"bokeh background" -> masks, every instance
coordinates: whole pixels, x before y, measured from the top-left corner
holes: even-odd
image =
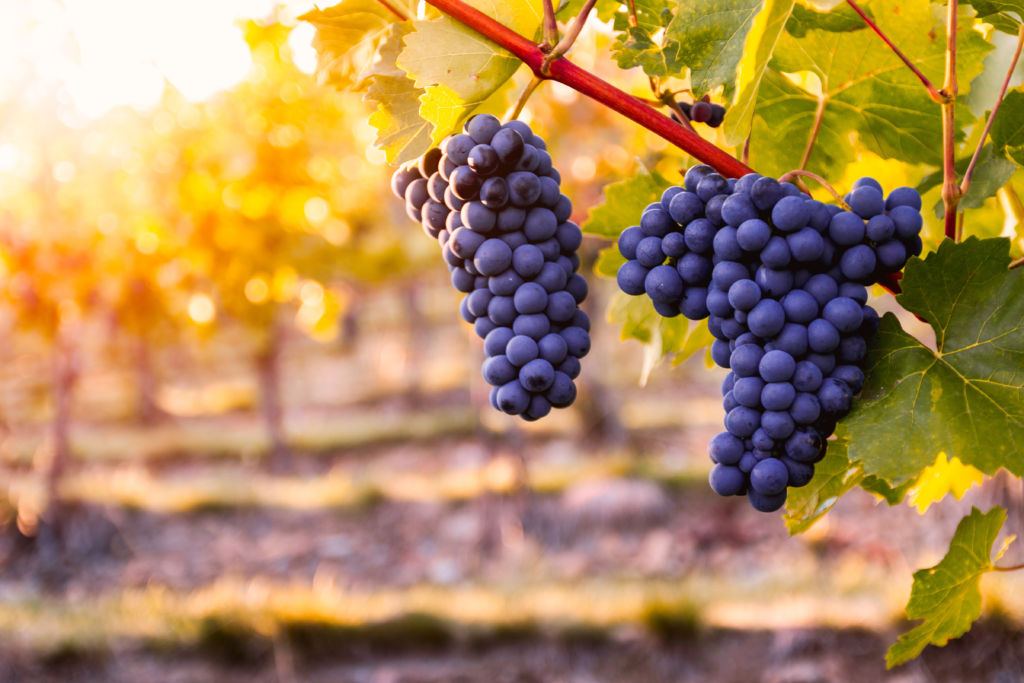
[[[615,285],[589,273],[602,242],[588,238],[582,247],[595,335],[575,406],[530,425],[493,413],[487,402],[479,340],[457,315],[458,302],[436,249],[388,192],[388,173],[361,100],[317,84],[311,27],[295,21],[309,2],[228,1],[8,0],[0,3],[0,522],[0,680],[251,681],[942,680],[1022,680],[1024,584],[1015,576],[985,577],[986,618],[967,637],[886,675],[882,655],[900,629],[913,571],[941,558],[957,521],[972,504],[1011,506],[1010,530],[1021,529],[1020,484],[998,478],[920,514],[909,504],[888,508],[863,492],[850,494],[809,533],[789,539],[781,519],[709,492],[704,443],[721,428],[720,371],[696,356],[677,367],[658,365],[641,387],[650,359],[605,315]],[[663,142],[555,84],[545,84],[523,115],[546,139],[581,223],[605,186],[643,165],[674,177],[689,162]],[[643,94],[645,79],[617,71],[606,55],[607,33],[597,29],[579,41],[573,60]],[[869,172],[890,186],[917,182],[904,168],[865,154],[838,185]]]

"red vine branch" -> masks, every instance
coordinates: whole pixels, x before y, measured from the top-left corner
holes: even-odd
[[[641,101],[561,57],[550,62],[546,74],[542,70],[546,56],[536,44],[460,0],[426,0],[430,5],[503,47],[529,66],[537,77],[550,79],[564,84],[619,113],[679,147],[695,158],[713,167],[725,177],[738,177],[750,173],[751,169],[698,135],[686,129]]]
[[[695,158],[711,166],[725,177],[740,177],[754,170],[704,139],[658,112],[638,98],[628,94],[562,57],[556,59],[547,64],[546,74],[544,68],[547,55],[534,43],[460,0],[425,0],[428,4],[506,49],[530,67],[537,79],[551,79],[566,85],[639,124],[682,149]],[[879,283],[895,294],[901,291],[897,276],[887,276]]]

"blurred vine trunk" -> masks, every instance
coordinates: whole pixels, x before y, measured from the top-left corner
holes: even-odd
[[[620,414],[621,404],[619,393],[602,382],[597,372],[588,372],[588,367],[593,368],[600,367],[607,368],[615,366],[608,354],[608,349],[599,344],[593,344],[590,353],[580,361],[583,369],[578,380],[581,390],[576,404],[583,418],[584,434],[598,442],[613,446],[621,446],[629,440],[629,433],[622,422]],[[599,321],[604,315],[607,305],[599,287],[591,287],[581,307],[593,321]],[[585,262],[581,267],[580,272],[591,272],[595,258],[594,254],[581,252]],[[592,330],[596,330],[596,325],[592,325]]]
[[[159,407],[156,400],[157,380],[153,365],[152,343],[144,331],[135,336],[133,353],[136,378],[136,420],[143,425],[152,425],[165,419],[169,416]]]
[[[269,441],[269,467],[275,471],[282,471],[290,465],[290,452],[287,446],[284,431],[281,389],[280,363],[283,338],[281,327],[275,314],[273,321],[270,325],[264,346],[257,354],[256,360],[260,391],[260,406]]]
[[[423,364],[427,361],[425,345],[429,338],[430,330],[422,310],[419,289],[420,284],[410,283],[403,288],[403,298],[406,306],[409,338],[406,367],[410,381],[406,396],[409,406],[414,409],[422,408],[425,403],[422,383],[423,375]]]
[[[51,428],[53,451],[45,472],[47,508],[43,516],[46,523],[40,526],[39,542],[44,553],[60,551],[65,524],[65,508],[60,498],[60,484],[69,464],[71,452],[70,439],[72,394],[78,377],[78,355],[76,346],[64,335],[60,335],[56,341],[52,361],[52,396],[54,412]]]

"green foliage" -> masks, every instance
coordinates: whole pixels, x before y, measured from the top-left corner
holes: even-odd
[[[841,497],[858,486],[886,501],[891,506],[901,502],[916,481],[911,481],[898,487],[892,487],[875,476],[866,476],[860,463],[851,463],[849,457],[849,432],[841,423],[836,431],[836,438],[829,443],[825,457],[815,467],[815,476],[808,485],[790,490],[787,497],[784,519],[789,533],[793,535],[804,532],[831,510]]]
[[[988,198],[995,196],[999,189],[1005,185],[1015,173],[1017,166],[1011,161],[993,152],[993,145],[986,145],[979,156],[968,191],[960,200],[960,209],[980,208]],[[925,177],[916,187],[921,194],[942,185],[943,176],[941,169]],[[970,155],[957,160],[956,165],[957,172],[961,177],[966,170],[973,155],[973,149]],[[943,215],[944,205],[939,201],[934,207],[935,214],[938,218]]]
[[[1024,3],[1020,0],[972,0],[968,4],[972,4],[980,18],[991,24],[997,29],[1006,33],[1016,34],[1024,18]]]
[[[811,482],[806,486],[790,490],[787,496],[784,519],[789,533],[793,535],[806,531],[835,505],[839,498],[858,486],[864,479],[863,469],[858,465],[851,463],[847,456],[848,440],[840,428],[837,438],[829,444],[825,457],[815,465],[815,475]]]
[[[993,145],[998,153],[1005,155],[1019,165],[1024,165],[1024,92],[1019,89],[1009,91],[1004,99],[998,115],[994,121],[991,133]]]
[[[620,68],[626,69],[640,66],[647,75],[664,78],[678,75],[687,68],[686,60],[681,60],[679,41],[663,31],[673,17],[668,0],[637,0],[634,5],[636,10],[637,26],[631,25],[628,13],[622,12],[616,15],[614,27],[619,33],[612,47],[612,52]]]
[[[644,384],[653,370],[664,358],[671,358],[673,366],[678,365],[700,350],[708,348],[713,338],[707,328],[706,321],[692,322],[681,316],[664,318],[656,312],[650,299],[644,296],[632,296],[616,291],[609,306],[608,321],[622,326],[620,337],[623,341],[632,339],[641,342],[643,350],[643,363],[640,380]]]
[[[747,41],[739,65],[735,101],[728,109],[723,126],[723,130],[728,143],[737,144],[743,142],[750,132],[752,117],[759,89],[768,63],[790,15],[797,7],[793,0],[766,0],[764,9],[758,15],[747,37]]]
[[[863,19],[848,5],[843,4],[828,12],[824,13],[796,4],[790,17],[785,26],[787,33],[797,38],[803,38],[810,30],[817,29],[833,32],[845,32],[866,29],[867,27]],[[861,7],[869,17],[874,18],[870,6]]]
[[[1006,518],[1006,511],[996,506],[985,514],[973,507],[971,514],[961,520],[951,541],[949,551],[937,565],[915,572],[911,596],[906,609],[908,618],[924,621],[901,636],[888,651],[886,661],[889,668],[902,664],[915,657],[929,644],[943,646],[951,639],[963,635],[980,615],[981,609],[980,577],[993,569],[991,557],[993,544]],[[1011,537],[996,554],[996,560],[1003,555]]]
[[[736,73],[744,49],[745,39],[757,14],[762,6],[764,0],[698,0],[690,2],[680,2],[675,16],[665,31],[666,39],[678,42],[678,51],[690,70],[691,89],[696,96],[701,96],[720,86],[725,86],[726,96],[730,95],[735,83]]]
[[[777,46],[758,99],[750,160],[761,172],[776,175],[798,167],[804,146],[793,142],[808,140],[819,104],[823,102],[824,112],[819,136],[808,169],[830,176],[856,157],[849,133],[857,133],[860,144],[878,155],[911,163],[938,164],[941,145],[941,113],[920,83],[895,54],[885,48],[871,30],[835,31],[829,28],[809,28],[808,19],[800,23],[801,38],[785,32]],[[926,0],[903,2],[884,0],[871,4],[878,24],[926,76],[940,83],[945,61],[944,27]],[[969,91],[970,81],[981,72],[983,58],[992,47],[966,21],[960,26],[957,64],[961,95]],[[817,79],[798,85],[781,74],[809,72]],[[965,106],[959,108],[958,129],[971,122]]]
[[[936,351],[906,333],[892,314],[886,314],[864,362],[868,382],[845,423],[849,436],[850,459],[862,464],[865,472],[897,485],[912,480],[942,452],[991,475],[1002,466],[1018,476],[1024,474],[1024,279],[1020,270],[1009,270],[1008,239],[969,239],[959,245],[948,241],[924,260],[914,259],[908,264],[899,303],[909,311],[927,319],[936,333]]]
[[[649,204],[660,199],[661,194],[671,185],[670,181],[658,172],[642,169],[630,178],[607,185],[604,190],[604,202],[590,211],[587,220],[580,226],[584,233],[615,240],[622,230],[638,221],[643,209]]]

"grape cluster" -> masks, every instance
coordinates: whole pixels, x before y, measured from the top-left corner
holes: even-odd
[[[451,135],[413,164],[399,169],[392,178],[392,191],[406,201],[407,214],[439,242],[455,288],[465,294],[460,306],[462,317],[474,326],[487,354],[481,373],[491,386],[490,402],[497,409],[533,422],[549,413],[552,407],[568,407],[575,399],[580,360],[590,350],[590,320],[579,307],[589,292],[585,279],[578,273],[582,231],[570,220],[572,203],[560,190],[560,176],[546,150],[546,143],[521,121],[513,120],[503,125],[492,115],[477,115],[468,120],[462,133]]]
[[[902,268],[910,256],[921,253],[921,198],[914,188],[900,187],[885,197],[877,180],[860,178],[845,199],[850,211],[811,199],[792,184],[754,174],[727,180],[703,164],[688,170],[682,187],[672,187],[644,210],[639,225],[624,229],[617,244],[626,261],[617,273],[618,286],[628,294],[649,296],[660,315],[704,319],[715,338],[710,350],[716,364],[731,370],[723,382],[726,431],[714,436],[707,448],[714,464],[709,483],[719,495],[747,495],[754,508],[768,512],[782,507],[789,488],[808,484],[839,419],[846,415],[865,378],[859,367],[880,317],[867,303],[867,286]]]

